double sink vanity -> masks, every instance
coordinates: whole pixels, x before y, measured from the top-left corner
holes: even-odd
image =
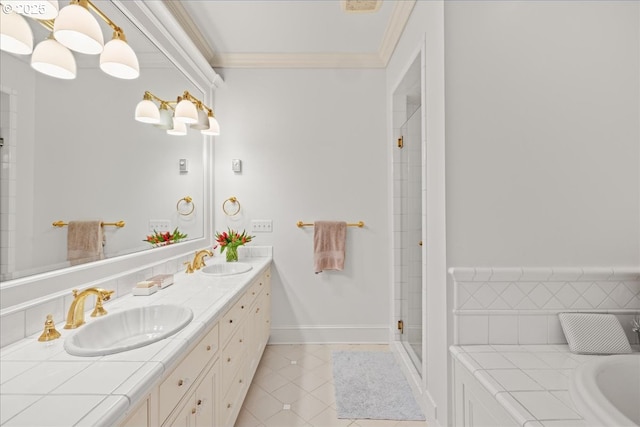
[[[233,426],[269,337],[271,304],[270,257],[248,258],[244,263],[213,263],[191,274],[176,273],[174,284],[148,296],[127,295],[104,304],[108,314],[98,318],[85,317],[86,324],[75,329],[64,329],[60,323],[61,339],[39,343],[37,334],[2,349],[0,361],[2,408],[0,422],[2,426],[24,425],[97,426]]]

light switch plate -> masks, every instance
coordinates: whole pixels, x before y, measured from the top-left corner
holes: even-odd
[[[242,161],[239,159],[232,159],[232,168],[233,172],[238,173],[240,173],[242,170]]]
[[[251,227],[252,232],[272,232],[272,220],[252,220],[251,223],[252,229]]]
[[[172,221],[168,220],[151,219],[148,223],[149,228],[149,232],[163,232],[172,231],[171,228],[171,222]]]

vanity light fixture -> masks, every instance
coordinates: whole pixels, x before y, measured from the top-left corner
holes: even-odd
[[[75,59],[71,51],[57,41],[51,34],[48,38],[39,43],[34,50],[31,59],[31,67],[44,74],[61,79],[75,79],[77,69]]]
[[[0,46],[1,50],[22,55],[30,54],[33,49],[33,33],[26,19],[22,16],[13,12],[6,13],[4,10],[0,12]]]
[[[175,136],[183,136],[187,134],[187,129],[186,124],[182,121],[179,120],[175,117],[172,118],[173,123],[173,127],[171,129],[167,129],[167,134]]]
[[[134,51],[127,43],[123,30],[89,0],[71,0],[70,4],[59,10],[57,0],[44,1],[2,0],[1,25],[1,49],[8,52],[25,55],[32,53],[33,34],[28,23],[21,15],[31,18],[52,31],[52,35],[36,47],[39,55],[31,60],[34,69],[50,76],[65,79],[75,78],[76,72],[75,59],[71,61],[67,52],[63,53],[62,47],[86,54],[100,54],[100,68],[106,73],[114,77],[124,79],[134,79],[140,75],[138,60]],[[113,31],[112,40],[105,45],[102,31],[98,21],[91,12],[100,17]]]
[[[104,38],[100,26],[98,22],[88,9],[88,0],[82,1],[73,1],[68,5],[61,9],[54,22],[54,36],[61,44],[74,51],[86,54],[98,54],[102,52],[104,45]]]
[[[200,130],[203,135],[220,135],[220,127],[218,121],[215,119],[213,110],[203,103],[203,102],[186,91],[174,101],[168,101],[160,98],[146,90],[143,96],[143,100],[138,103],[135,110],[135,120],[145,123],[151,123],[160,128],[166,129],[168,134],[175,135],[186,135],[188,123],[192,129]],[[160,104],[159,108],[156,103]]]

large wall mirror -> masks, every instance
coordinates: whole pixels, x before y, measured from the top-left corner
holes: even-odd
[[[197,130],[190,129],[185,136],[168,135],[166,130],[134,120],[134,109],[147,90],[162,98],[173,101],[186,90],[203,101],[209,100],[211,88],[206,86],[206,80],[195,78],[163,48],[158,46],[153,31],[140,30],[140,21],[131,13],[147,7],[141,2],[92,1],[95,5],[124,30],[128,43],[136,53],[140,63],[140,77],[133,80],[118,79],[101,72],[98,55],[74,54],[77,64],[77,77],[72,80],[55,79],[35,71],[30,67],[30,55],[23,56],[2,52],[0,62],[1,136],[4,142],[0,150],[1,169],[0,192],[0,280],[2,288],[10,287],[13,282],[41,274],[71,268],[67,256],[67,227],[54,227],[56,221],[100,220],[107,224],[124,221],[125,227],[104,225],[104,260],[94,262],[101,263],[135,253],[160,250],[144,240],[153,227],[179,229],[191,241],[205,238],[208,197],[206,197],[208,151],[206,138]],[[33,20],[28,20],[34,33],[34,46],[49,35],[49,31]],[[99,19],[106,41],[111,39],[112,30]],[[156,24],[155,34],[162,34],[163,26]],[[147,24],[157,19],[142,14]],[[186,171],[180,166],[186,160]]]

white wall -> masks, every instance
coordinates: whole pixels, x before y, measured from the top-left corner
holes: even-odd
[[[639,56],[640,46],[639,3],[626,1],[514,2],[459,2],[446,3],[446,81],[447,167],[448,259],[450,266],[625,266],[640,264],[640,147]]]
[[[640,3],[592,1],[557,2],[518,1],[444,2],[444,22],[439,22],[441,2],[418,2],[387,69],[387,91],[391,91],[422,38],[426,36],[426,139],[432,156],[444,158],[440,145],[439,111],[436,107],[442,95],[437,84],[443,63],[446,88],[446,242],[427,249],[427,279],[428,392],[436,403],[438,423],[447,424],[447,364],[447,345],[452,343],[451,294],[440,259],[429,261],[429,254],[446,248],[446,267],[539,266],[638,266],[640,262]],[[426,182],[436,182],[445,170],[432,161]],[[437,57],[444,34],[444,58]],[[431,196],[428,189],[426,196],[428,210]]]
[[[302,341],[347,342],[387,341],[389,334],[389,262],[390,256],[387,205],[384,70],[253,70],[229,69],[224,72],[225,84],[216,91],[216,115],[222,125],[222,135],[215,139],[215,179],[214,210],[217,230],[250,228],[251,219],[273,219],[273,233],[255,233],[254,245],[274,245],[272,342]],[[312,247],[313,227],[297,228],[296,221],[323,220],[365,221],[365,228],[348,227],[345,271],[314,274]],[[225,217],[220,206],[229,196],[237,196],[243,210],[237,217]],[[243,160],[243,172],[235,175],[231,169],[231,159]]]

